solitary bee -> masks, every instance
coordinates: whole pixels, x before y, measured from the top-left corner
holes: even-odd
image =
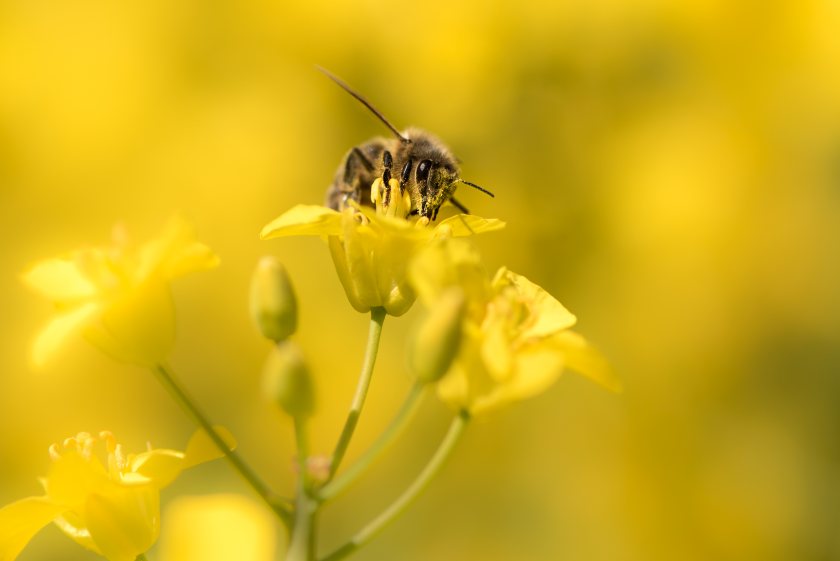
[[[366,99],[340,79],[324,69],[318,68],[326,75],[367,108],[394,134],[396,138],[377,137],[349,150],[338,169],[326,195],[326,205],[340,211],[352,200],[361,205],[371,206],[371,186],[380,177],[383,191],[381,196],[384,206],[388,207],[391,199],[397,197],[393,187],[392,177],[397,180],[401,199],[407,191],[410,201],[410,209],[406,210],[408,216],[417,216],[429,222],[436,219],[441,206],[448,201],[462,212],[468,214],[468,209],[453,197],[458,184],[465,184],[493,197],[492,192],[460,178],[457,159],[447,147],[434,135],[416,128],[409,128],[401,133]]]

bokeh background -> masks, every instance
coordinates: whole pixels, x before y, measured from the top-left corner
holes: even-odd
[[[345,150],[385,129],[313,67],[323,64],[366,94],[397,126],[419,125],[443,137],[463,161],[463,176],[496,192],[495,200],[471,191],[459,196],[475,213],[507,220],[508,230],[477,240],[490,269],[504,264],[547,288],[580,317],[579,329],[607,354],[627,389],[618,397],[570,374],[540,397],[477,422],[447,468],[415,507],[356,557],[360,560],[827,560],[840,558],[840,4],[832,0],[720,1],[390,2],[179,0],[74,1],[4,0],[0,13],[0,504],[39,492],[36,478],[48,469],[47,445],[77,431],[110,429],[131,448],[183,446],[193,427],[145,371],[114,363],[84,343],[70,345],[46,368],[36,371],[28,361],[29,344],[50,313],[49,306],[21,286],[18,274],[34,261],[83,245],[107,243],[114,223],[123,222],[138,241],[154,235],[172,213],[183,212],[224,262],[218,270],[181,279],[174,287],[180,321],[174,367],[212,416],[239,436],[241,452],[278,488],[290,493],[291,427],[259,397],[259,372],[267,350],[246,317],[250,270],[262,254],[280,255],[295,279],[303,312],[299,340],[318,376],[320,411],[314,427],[315,451],[330,451],[349,403],[363,349],[367,319],[346,304],[326,250],[318,239],[257,240],[260,227],[296,202],[319,203]],[[444,433],[449,412],[430,398],[406,436],[366,479],[322,516],[323,552],[337,545],[382,508],[412,479]],[[351,457],[359,454],[394,412],[411,383],[404,364],[405,338],[421,315],[416,311],[386,322],[381,359]],[[188,473],[163,496],[248,491],[223,462]],[[95,559],[49,526],[20,557],[24,561]]]

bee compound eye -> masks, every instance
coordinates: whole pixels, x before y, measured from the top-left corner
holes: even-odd
[[[416,174],[416,181],[421,182],[426,181],[432,166],[432,162],[429,160],[423,160],[418,164]]]

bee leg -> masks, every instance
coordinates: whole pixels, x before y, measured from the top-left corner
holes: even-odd
[[[374,165],[364,154],[357,146],[352,148],[353,153],[359,160],[366,169],[370,172],[374,170]]]
[[[386,208],[390,203],[391,191],[390,183],[391,177],[391,169],[393,162],[392,154],[386,149],[383,153],[383,165],[384,169],[382,179],[383,180],[384,192],[383,203]]]
[[[431,221],[435,221],[437,217],[440,207],[439,207],[437,208],[436,208],[431,218]]]
[[[354,147],[347,157],[345,162],[344,179],[345,185],[353,185],[355,179],[359,174],[359,164],[369,172],[374,171],[374,166],[370,161],[358,147]]]
[[[413,162],[410,157],[402,169],[400,183],[400,189],[401,193],[404,193],[407,184],[409,180]]]
[[[462,204],[453,197],[450,197],[449,200],[450,203],[457,208],[464,214],[470,214],[469,210]]]
[[[386,208],[390,204],[391,190],[390,182],[391,178],[391,174],[390,169],[386,168],[383,173],[383,182],[384,190],[383,203]]]

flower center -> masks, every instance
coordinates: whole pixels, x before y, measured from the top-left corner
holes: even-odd
[[[101,431],[96,437],[87,432],[81,432],[74,436],[69,437],[60,443],[53,443],[49,448],[49,454],[52,461],[57,461],[68,452],[74,452],[89,462],[99,460],[94,453],[97,443],[104,443],[107,456],[107,463],[109,474],[113,479],[120,479],[122,474],[126,472],[128,467],[128,462],[123,450],[122,445],[117,443],[116,439],[110,431]]]
[[[377,213],[387,216],[407,219],[411,212],[411,198],[407,189],[401,189],[399,182],[392,177],[386,185],[382,178],[377,178],[373,183],[371,187],[371,201],[374,205]]]

